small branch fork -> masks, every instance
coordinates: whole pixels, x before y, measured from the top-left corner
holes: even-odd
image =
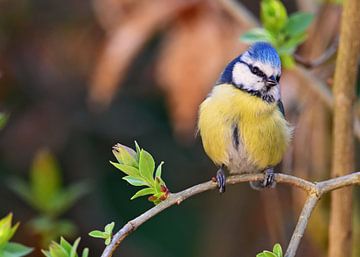
[[[322,195],[331,191],[348,186],[360,184],[360,171],[347,175],[319,182],[311,182],[294,176],[283,174],[275,174],[275,181],[278,183],[282,183],[302,189],[308,194],[308,196],[301,213],[297,224],[288,246],[285,257],[294,257],[307,226],[308,221],[313,210]],[[217,188],[217,182],[209,181],[191,187],[180,192],[169,194],[167,199],[130,221],[115,234],[110,244],[105,249],[101,257],[111,257],[116,249],[126,237],[144,223],[161,212],[175,204],[178,205],[188,198],[206,191],[212,190]],[[231,185],[245,182],[256,181],[260,181],[264,179],[264,174],[246,174],[228,177],[226,184]]]

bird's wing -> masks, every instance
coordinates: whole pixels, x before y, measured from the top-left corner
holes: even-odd
[[[284,106],[281,100],[280,99],[277,103],[277,105],[280,111],[283,115],[285,118],[285,111]]]

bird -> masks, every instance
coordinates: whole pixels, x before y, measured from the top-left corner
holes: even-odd
[[[274,186],[274,167],[281,162],[292,137],[292,128],[285,118],[285,112],[280,93],[281,61],[277,52],[271,44],[264,42],[258,42],[253,44],[244,52],[228,63],[205,100],[200,104],[198,116],[198,129],[205,152],[209,157],[219,168],[216,174],[216,180],[220,193],[224,192],[226,182],[225,169],[231,174],[243,174],[264,173],[264,181],[250,182],[251,188],[260,189]]]

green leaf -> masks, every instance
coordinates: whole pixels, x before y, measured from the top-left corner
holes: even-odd
[[[123,172],[128,175],[136,177],[138,173],[139,173],[137,168],[123,164],[117,163],[110,161],[111,164],[115,166],[115,167]]]
[[[145,181],[139,178],[138,178],[131,176],[124,176],[126,177],[121,178],[125,180],[130,184],[134,186],[145,186],[149,184]]]
[[[93,232],[92,230],[89,234],[89,236],[96,238],[106,238],[107,236],[103,231],[95,230]]]
[[[266,30],[262,28],[254,28],[244,33],[240,38],[241,41],[248,43],[253,43],[261,41],[264,42],[268,42],[274,44],[275,40],[273,36]]]
[[[283,254],[281,245],[277,243],[277,244],[274,245],[273,249],[273,253],[278,257],[283,257]]]
[[[0,256],[2,257],[19,257],[27,255],[33,251],[33,248],[28,247],[18,243],[8,242],[3,249],[3,255]]]
[[[301,12],[296,12],[290,16],[284,28],[284,32],[290,36],[293,36],[305,32],[311,23],[314,17],[314,15],[309,13]]]
[[[8,120],[9,116],[8,114],[4,113],[0,113],[0,130],[5,127],[6,124]]]
[[[15,224],[12,228],[12,217],[13,217],[12,213],[9,213],[8,215],[0,220],[0,248],[7,244],[10,239],[12,238],[16,231],[19,225],[19,223]]]
[[[105,232],[106,232],[111,235],[114,227],[115,226],[115,222],[112,222],[108,224],[105,226]]]
[[[162,166],[164,163],[162,160],[161,162],[158,166],[155,173],[155,179],[156,177],[161,178],[162,172]]]
[[[53,257],[51,256],[49,251],[41,250],[42,253],[47,257]]]
[[[69,257],[69,256],[65,249],[58,244],[59,243],[53,242],[52,242],[50,246],[49,252],[51,256],[52,257]]]
[[[155,193],[155,190],[152,188],[145,188],[138,191],[138,192],[131,197],[131,200],[135,199],[142,196],[153,194]]]
[[[124,145],[117,143],[113,148],[113,153],[118,161],[120,163],[131,166],[137,167],[138,165],[136,159],[136,152],[132,149]]]
[[[136,159],[138,163],[139,161],[141,149],[138,144],[136,140],[135,142],[136,152]]]
[[[275,254],[269,251],[265,250],[264,252],[263,250],[264,257],[277,257]]]
[[[111,239],[113,238],[109,237],[105,240],[105,245],[109,245],[111,241]]]
[[[62,237],[60,239],[60,245],[68,252],[70,252],[72,247],[72,245]]]
[[[54,198],[60,190],[61,186],[61,180],[60,171],[57,163],[55,159],[50,152],[46,149],[42,149],[37,152],[32,165],[30,176],[30,182],[32,194],[33,198],[37,201],[39,209],[44,212],[49,212],[49,205],[51,205]]]
[[[77,248],[80,242],[81,238],[77,238],[74,243],[70,253],[70,256],[68,257],[73,257],[77,256]]]
[[[151,155],[151,154],[144,150],[141,150],[140,154],[139,165],[139,171],[142,177],[144,177],[152,186],[153,184],[153,174],[155,167],[155,163],[153,158]]]
[[[257,257],[266,257],[264,253],[260,253],[255,256]]]
[[[287,13],[286,9],[280,0],[263,0],[261,2],[260,15],[261,21],[264,27],[268,30],[274,33],[276,33],[280,31],[285,25],[288,18],[287,17]]]
[[[82,254],[82,256],[80,257],[88,257],[89,251],[89,249],[88,248],[84,248]]]

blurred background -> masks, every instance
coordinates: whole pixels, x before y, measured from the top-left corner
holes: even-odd
[[[136,1],[124,0],[63,1],[47,0],[0,0],[0,111],[8,114],[8,122],[0,132],[0,218],[13,211],[15,221],[22,221],[14,241],[37,248],[29,257],[42,256],[39,249],[46,248],[50,240],[57,240],[61,234],[71,241],[81,235],[81,248],[88,245],[91,256],[100,256],[104,246],[104,241],[88,237],[88,232],[115,221],[117,230],[128,221],[154,205],[145,198],[129,201],[136,190],[120,178],[124,175],[108,162],[115,159],[110,149],[118,142],[133,147],[135,140],[154,156],[157,164],[164,160],[163,176],[170,190],[174,192],[210,179],[217,169],[204,154],[199,137],[195,137],[198,106],[213,86],[224,66],[248,46],[240,41],[241,34],[258,25],[260,1],[192,0],[140,0]],[[280,185],[275,190],[253,191],[247,183],[230,187],[222,196],[215,191],[204,193],[167,210],[143,225],[125,241],[115,256],[159,257],[204,256],[254,256],[265,248],[279,241],[285,248],[290,238],[305,197],[299,190]],[[297,60],[307,61],[306,67],[298,65],[283,71],[281,83],[287,118],[295,128],[293,143],[278,170],[316,181],[330,177],[332,116],[326,92],[331,88],[335,57],[331,55],[327,62],[317,65],[310,63],[336,45],[341,11],[341,2],[320,0],[283,0],[289,14],[299,10],[315,14],[306,40],[296,51]],[[298,255],[310,257],[326,256],[329,201],[325,196],[313,215]],[[354,206],[355,240],[360,240],[359,234],[360,212]],[[358,136],[356,140],[357,169],[360,165]],[[360,256],[358,249],[353,256]]]

